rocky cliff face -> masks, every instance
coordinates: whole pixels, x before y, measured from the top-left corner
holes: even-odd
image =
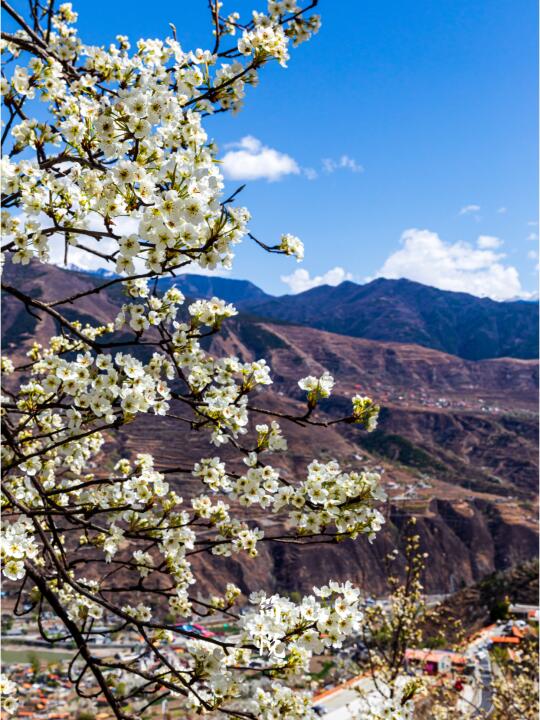
[[[246,592],[261,588],[282,593],[295,591],[310,592],[313,586],[324,584],[330,578],[343,581],[349,579],[371,595],[384,595],[387,591],[384,560],[386,554],[400,544],[400,531],[409,515],[401,506],[389,505],[386,525],[372,544],[363,539],[335,544],[300,547],[289,544],[264,544],[256,560],[201,561],[202,585],[209,591],[223,587],[223,583],[231,578]],[[494,571],[510,567],[536,555],[538,540],[535,528],[510,521],[495,512],[489,504],[479,507],[477,503],[434,501],[430,506],[429,512],[418,517],[417,526],[423,549],[429,553],[424,580],[427,593],[447,593],[475,583]]]
[[[508,358],[472,361],[417,345],[361,339],[307,327],[273,323],[244,315],[225,324],[224,331],[207,342],[210,350],[217,355],[231,352],[245,360],[266,357],[273,369],[274,386],[260,397],[260,404],[278,410],[299,410],[304,397],[297,385],[298,378],[328,370],[337,378],[334,397],[320,407],[329,419],[350,411],[350,396],[357,392],[371,394],[383,407],[378,430],[368,435],[355,427],[305,428],[290,424],[283,427],[289,438],[289,453],[274,461],[292,478],[303,472],[310,458],[337,459],[349,468],[368,466],[383,471],[383,483],[390,499],[384,509],[387,522],[376,540],[321,544],[301,548],[293,544],[263,543],[258,560],[199,560],[203,584],[209,590],[221,590],[225,581],[233,579],[246,591],[262,587],[278,591],[307,590],[329,577],[354,580],[370,593],[384,593],[384,555],[399,542],[400,531],[409,516],[416,515],[423,545],[430,554],[425,583],[429,592],[448,592],[536,555],[537,402],[538,362]],[[215,453],[204,434],[192,434],[188,445],[173,420],[140,416],[107,445],[102,466],[112,465],[119,456],[144,450],[154,455],[160,468],[190,467],[197,458]],[[103,279],[41,266],[7,270],[7,282],[23,284],[44,300],[53,300],[102,283]],[[43,340],[55,330],[53,320],[31,318],[16,301],[8,297],[3,306],[4,349],[22,359],[31,340]],[[85,299],[77,317],[84,320],[111,321],[123,299],[117,289]],[[189,473],[177,473],[169,477],[186,499],[196,490]],[[274,529],[263,516],[254,518],[270,537]],[[67,314],[75,318],[74,310],[67,306]]]
[[[538,605],[539,588],[538,559],[515,565],[507,570],[491,573],[480,581],[459,590],[445,599],[439,609],[442,616],[450,620],[444,624],[448,643],[452,641],[452,637],[447,634],[455,627],[451,620],[458,620],[459,624],[466,634],[472,633],[491,623],[506,617],[507,602],[530,605]],[[436,635],[440,628],[440,622],[429,620],[426,625],[427,635]],[[459,641],[457,634],[454,640]]]

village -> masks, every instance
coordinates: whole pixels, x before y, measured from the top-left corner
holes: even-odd
[[[14,718],[35,720],[110,720],[114,717],[103,694],[96,695],[88,673],[80,680],[77,694],[74,683],[68,680],[68,668],[75,654],[74,644],[61,640],[52,644],[38,637],[24,618],[14,618],[11,613],[2,613],[3,628],[2,670],[9,669],[9,675],[19,688],[19,705]],[[506,653],[510,661],[524,640],[529,637],[538,640],[539,607],[525,605],[510,605],[510,618],[485,627],[468,638],[461,651],[420,647],[406,649],[403,679],[420,678],[427,689],[444,682],[458,694],[457,707],[461,718],[475,718],[481,712],[489,714],[492,703],[492,675],[500,652]],[[351,667],[334,656],[335,667],[331,683],[324,672],[312,675],[313,712],[326,720],[356,720],[363,697],[376,689],[375,679],[369,671],[350,677],[339,677],[338,667]],[[138,658],[145,663],[140,640],[134,632],[124,632],[112,639],[106,634],[96,636],[94,653],[102,657]],[[219,616],[210,623],[180,626],[204,637],[238,639],[237,628],[226,624]],[[175,718],[197,718],[181,711],[181,700],[165,700],[146,710],[145,718],[168,720]],[[177,642],[166,650],[179,669],[183,666],[184,642],[180,634]],[[343,649],[343,659],[355,652],[362,651],[363,643],[359,638],[357,643]],[[61,638],[61,629],[52,617],[45,621],[49,636],[57,632]],[[252,674],[257,676],[263,663],[255,659],[251,661]],[[323,669],[334,664],[327,658],[320,658]],[[426,691],[418,695],[419,704],[425,700]]]
[[[434,685],[446,680],[461,696],[456,705],[462,718],[479,717],[482,712],[486,717],[492,709],[492,688],[493,656],[497,656],[497,650],[503,648],[511,660],[516,650],[524,639],[529,636],[538,637],[539,608],[527,605],[511,605],[510,611],[514,619],[489,625],[471,636],[462,652],[441,649],[421,648],[407,648],[406,653],[405,674],[409,677],[420,677],[428,685]],[[328,720],[352,720],[357,717],[356,712],[361,705],[360,694],[368,693],[374,689],[374,681],[371,673],[364,673],[316,694],[314,707],[318,715]],[[420,693],[417,702],[424,702],[425,694]]]

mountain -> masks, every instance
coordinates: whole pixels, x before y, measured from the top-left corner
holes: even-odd
[[[209,298],[215,296],[239,306],[253,302],[262,302],[271,301],[274,297],[266,293],[249,281],[226,278],[215,276],[206,276],[191,274],[184,274],[173,277],[160,279],[159,284],[163,290],[175,285],[188,297]]]
[[[472,360],[500,357],[538,358],[538,304],[523,301],[499,302],[462,293],[444,291],[407,280],[390,280],[381,278],[361,286],[347,281],[336,287],[321,286],[293,296],[284,296],[263,301],[251,300],[241,306],[259,316],[314,327],[356,337],[417,344]]]
[[[363,538],[354,542],[298,548],[293,545],[263,544],[258,561],[228,559],[226,563],[203,557],[199,568],[208,592],[215,592],[232,578],[245,592],[261,587],[273,592],[307,591],[327,577],[350,579],[373,594],[385,592],[384,556],[396,543],[408,517],[415,515],[423,547],[431,554],[424,581],[428,592],[447,592],[472,583],[497,570],[506,569],[537,555],[538,536],[535,511],[538,465],[537,414],[538,363],[532,360],[496,359],[474,362],[418,346],[353,338],[306,327],[278,324],[240,316],[225,323],[221,332],[209,340],[209,350],[218,357],[231,352],[246,361],[266,356],[272,370],[273,386],[258,395],[255,403],[276,412],[298,415],[306,405],[297,378],[328,369],[336,375],[333,397],[321,404],[322,416],[330,420],[349,412],[352,393],[369,393],[383,405],[378,429],[369,435],[354,426],[300,427],[292,423],[282,423],[289,442],[288,453],[271,459],[287,478],[301,477],[313,457],[325,462],[336,458],[346,467],[382,470],[382,482],[389,499],[384,510],[387,522],[372,545]],[[188,443],[180,441],[178,424],[173,419],[140,417],[120,431],[119,445],[106,450],[130,456],[142,448],[159,458],[161,468],[189,467],[197,458],[214,452],[205,436],[194,432]],[[168,475],[185,499],[197,490],[189,474]],[[280,525],[272,525],[264,511],[251,509],[252,517],[268,534],[279,534]],[[236,470],[234,450],[225,445],[219,452],[228,466]]]
[[[226,301],[240,305],[245,303],[269,301],[275,298],[266,293],[250,281],[211,275],[210,276],[189,273],[159,278],[158,285],[163,291],[172,286],[177,286],[187,297],[208,298],[216,296]],[[101,268],[96,270],[86,271],[79,267],[70,264],[67,269],[87,276],[104,280],[120,277],[116,273]]]
[[[324,285],[295,295],[271,296],[249,281],[213,276],[185,274],[159,280],[161,289],[177,285],[186,296],[208,298],[216,296],[233,303],[240,309],[257,317],[313,327],[355,337],[420,345],[471,360],[505,357],[528,359],[538,358],[538,302],[520,300],[501,302],[468,294],[441,290],[404,279],[392,280],[380,278],[363,285],[347,281],[337,286]]]
[[[289,440],[289,452],[271,460],[291,477],[300,477],[313,457],[326,461],[336,457],[346,468],[379,468],[389,499],[384,511],[388,521],[374,543],[361,540],[299,549],[293,545],[263,544],[258,561],[199,559],[205,591],[216,592],[230,579],[246,591],[264,587],[270,591],[308,591],[328,574],[339,580],[349,578],[374,594],[384,590],[384,555],[393,547],[408,516],[415,514],[424,547],[431,553],[425,581],[428,592],[449,592],[537,555],[536,504],[538,461],[537,409],[538,405],[538,362],[530,359],[498,358],[473,361],[416,344],[359,338],[306,326],[273,321],[242,312],[223,324],[222,332],[204,341],[214,355],[234,354],[246,361],[266,356],[272,369],[273,385],[257,396],[256,403],[277,412],[299,413],[305,399],[297,384],[298,378],[328,370],[337,378],[333,396],[321,404],[322,417],[331,420],[350,411],[350,396],[357,392],[371,395],[383,406],[378,429],[369,435],[355,426],[304,427],[284,421],[284,430]],[[186,443],[175,419],[140,415],[106,443],[103,458],[104,469],[121,455],[129,457],[142,449],[155,455],[161,468],[188,467],[200,457],[216,454],[205,433],[192,433]],[[7,265],[4,280],[47,302],[91,289],[105,279],[52,266],[30,264],[26,267]],[[30,317],[18,300],[6,295],[2,309],[4,350],[22,364],[32,339],[42,343],[55,329],[53,319]],[[63,308],[70,319],[105,321],[113,319],[124,299],[118,285]],[[167,476],[188,500],[196,490],[192,476],[180,473]],[[233,451],[226,445],[220,451],[231,470],[236,470]],[[269,520],[263,513],[253,517],[271,535]]]

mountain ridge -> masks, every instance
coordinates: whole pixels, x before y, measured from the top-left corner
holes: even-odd
[[[249,281],[210,275],[183,274],[158,281],[162,290],[175,284],[189,297],[219,297],[236,305],[238,309],[255,317],[316,328],[344,335],[375,340],[415,344],[472,360],[505,357],[538,359],[538,303],[524,300],[498,301],[461,292],[442,290],[406,279],[377,278],[363,285],[347,280],[336,286],[322,285],[294,295],[271,296]]]
[[[477,360],[504,356],[531,359],[538,357],[538,305],[522,301],[500,302],[467,294],[441,290],[405,279],[393,280],[380,278],[363,285],[347,281],[338,286],[320,286],[293,296],[285,296],[272,300],[244,303],[242,307],[261,317],[304,325],[355,337],[417,344],[472,360]]]

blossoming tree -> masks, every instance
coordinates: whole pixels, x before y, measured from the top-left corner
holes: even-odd
[[[125,35],[106,48],[83,44],[74,28],[77,16],[68,2],[55,9],[53,0],[31,0],[24,15],[3,0],[6,31],[2,33],[3,69],[2,247],[6,264],[48,262],[53,248],[62,247],[66,263],[74,249],[97,256],[116,273],[88,291],[46,302],[7,281],[1,287],[34,315],[53,318],[57,329],[47,343],[33,345],[23,366],[3,357],[2,559],[4,576],[17,584],[17,613],[32,612],[43,637],[51,640],[42,616],[52,611],[78,649],[68,672],[80,694],[104,696],[117,719],[147,717],[148,707],[166,696],[182,700],[187,712],[244,718],[308,718],[312,716],[310,695],[294,690],[314,653],[339,644],[345,635],[358,631],[362,619],[358,591],[349,583],[330,582],[299,603],[258,592],[249,597],[247,613],[238,614],[240,589],[229,583],[219,596],[202,599],[190,560],[196,554],[256,556],[258,543],[373,537],[384,520],[375,505],[384,497],[375,474],[313,459],[302,478],[287,479],[271,463],[272,456],[288,448],[279,420],[306,426],[345,422],[371,430],[379,408],[367,397],[353,396],[349,416],[330,421],[317,416],[318,401],[330,395],[334,381],[329,374],[298,380],[306,395],[306,410],[297,416],[270,412],[256,404],[259,425],[250,419],[256,392],[272,382],[266,361],[242,362],[237,357],[215,357],[202,347],[201,338],[218,331],[224,320],[236,314],[234,307],[216,298],[188,303],[176,286],[162,292],[159,278],[192,265],[210,269],[231,267],[234,246],[247,237],[267,252],[303,257],[302,242],[288,233],[272,245],[249,233],[249,211],[235,204],[238,192],[226,196],[215,147],[204,130],[205,116],[241,109],[248,87],[256,85],[260,69],[272,60],[286,67],[290,46],[306,41],[319,28],[319,17],[310,13],[318,0],[301,6],[294,0],[270,0],[266,13],[255,12],[245,23],[236,12],[225,16],[218,0],[208,3],[214,30],[211,50],[185,51],[174,34],[165,40],[139,40],[133,48]],[[205,433],[215,449],[188,469],[200,489],[185,503],[160,467],[160,458],[144,453],[120,459],[109,473],[100,460],[104,439],[140,414],[168,416],[189,441],[189,433]],[[72,318],[79,301],[117,285],[123,289],[126,303],[108,325],[84,324]],[[95,636],[131,632],[142,638],[143,649],[132,658],[108,657],[95,653]],[[201,636],[188,624],[217,611],[236,620],[241,630],[235,641]],[[268,538],[249,515],[254,505],[286,519],[282,536]],[[13,682],[2,682],[5,710],[16,708]],[[238,461],[225,464],[218,451],[226,443],[235,451]],[[254,656],[263,664],[256,681],[247,670]],[[396,718],[408,713],[408,703],[397,703]],[[183,641],[185,652],[179,656],[170,646]]]

